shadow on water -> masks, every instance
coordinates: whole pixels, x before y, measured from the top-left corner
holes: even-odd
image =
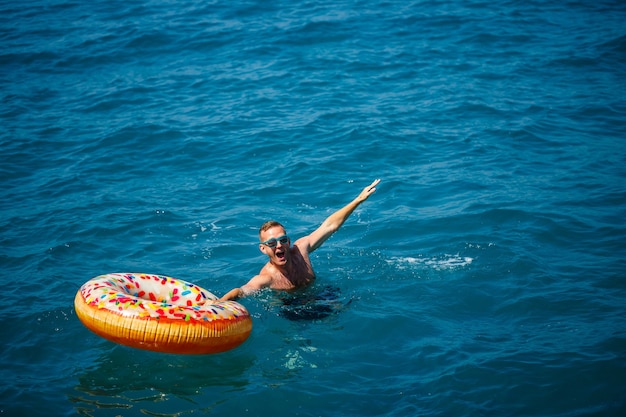
[[[278,315],[292,321],[301,321],[320,320],[333,315],[337,314],[343,310],[353,300],[344,301],[342,297],[340,288],[328,285],[320,288],[311,288],[301,292],[281,294],[277,299],[283,304],[279,306]]]
[[[112,348],[104,353],[95,361],[96,365],[77,375],[78,383],[67,396],[79,415],[91,416],[102,415],[141,415],[176,416],[200,410],[207,411],[220,404],[229,393],[245,390],[249,383],[245,375],[247,370],[253,366],[256,357],[241,350],[215,355],[190,356],[165,354],[143,351],[111,344]],[[209,391],[212,395],[202,395]]]

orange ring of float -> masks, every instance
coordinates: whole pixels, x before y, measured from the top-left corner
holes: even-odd
[[[218,302],[215,295],[189,282],[165,276],[135,273],[114,273],[98,276],[83,284],[76,295],[74,303],[77,316],[86,327],[101,337],[117,343],[136,348],[167,353],[194,354],[203,354],[224,352],[240,345],[247,339],[252,329],[252,320],[247,310],[239,303],[232,301]]]

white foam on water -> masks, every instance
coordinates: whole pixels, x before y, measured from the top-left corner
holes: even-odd
[[[420,256],[416,257],[393,257],[386,261],[391,264],[392,264],[401,269],[406,269],[414,267],[424,267],[439,270],[448,270],[462,268],[468,266],[473,262],[473,258],[460,256],[459,254],[452,255],[448,254],[443,254],[445,255],[430,257],[424,257]]]

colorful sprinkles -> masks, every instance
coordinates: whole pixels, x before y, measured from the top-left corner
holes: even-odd
[[[232,320],[249,314],[240,304],[233,302],[224,302],[210,303],[218,299],[214,295],[198,286],[182,280],[160,275],[129,273],[111,273],[94,278],[85,283],[80,290],[86,304],[110,311],[125,317],[131,317],[178,320],[182,322],[228,320]]]

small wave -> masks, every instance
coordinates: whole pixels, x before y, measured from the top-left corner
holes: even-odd
[[[386,261],[401,269],[407,269],[415,266],[439,270],[449,270],[462,268],[468,266],[473,262],[473,258],[469,257],[463,257],[458,254],[455,255],[445,254],[444,255],[431,257],[424,257],[420,256],[416,257],[393,257]]]

